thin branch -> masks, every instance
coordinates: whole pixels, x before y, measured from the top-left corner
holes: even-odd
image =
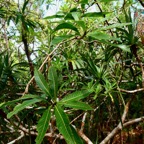
[[[118,88],[119,91],[127,93],[132,94],[142,91],[144,91],[144,88],[137,89],[133,90],[127,90]]]
[[[85,112],[82,119],[81,127],[80,131],[83,132],[85,124],[86,116],[87,116],[87,112]]]
[[[110,131],[110,135],[109,133],[108,136],[99,144],[105,144],[112,138],[121,130],[122,130],[123,126],[123,124],[127,115],[131,101],[133,100],[134,96],[127,102],[127,105],[126,103],[125,108],[122,116],[121,121],[116,128],[113,129],[111,133]],[[122,123],[121,124],[121,122],[122,122]]]
[[[78,132],[78,133],[84,141],[88,144],[93,144],[91,141],[83,132],[79,131]]]
[[[144,116],[142,116],[142,117],[131,120],[123,124],[123,127],[125,127],[139,122],[144,121]]]
[[[109,96],[106,96],[99,105],[99,106],[97,106],[94,110],[94,112],[98,110],[101,105],[103,105],[106,100],[108,97]]]
[[[87,112],[85,112],[82,119],[81,128],[78,132],[79,136],[88,144],[93,144],[91,141],[83,132],[85,124],[86,116],[87,116]]]
[[[22,130],[20,133],[21,135],[19,137],[8,143],[6,144],[13,144],[17,142],[19,140],[24,137],[24,132]]]
[[[103,12],[99,4],[97,3],[96,3],[101,13],[102,12]],[[111,29],[109,31],[111,34],[111,36],[115,36],[114,35]],[[105,23],[109,26],[109,22],[106,20],[105,19]],[[105,15],[104,16],[105,18]]]
[[[45,59],[39,68],[39,71],[41,71],[44,65],[49,59],[52,54],[60,47],[60,45],[64,43],[75,39],[76,38],[71,38],[73,39],[68,39],[70,40],[60,42],[53,50],[53,51],[48,54],[45,58]],[[27,85],[24,92],[22,96],[24,96],[27,92],[28,94],[28,90],[30,85],[33,81],[34,79],[34,75],[27,84]]]
[[[72,120],[70,123],[71,124],[79,118],[84,114],[84,112],[82,113]]]
[[[144,2],[143,4],[142,0],[138,0],[140,4],[144,7]]]

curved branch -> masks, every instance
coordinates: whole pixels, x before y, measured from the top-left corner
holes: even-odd
[[[118,88],[119,91],[127,93],[132,94],[142,91],[144,91],[144,88],[141,88],[133,90],[127,90]]]
[[[17,142],[19,140],[23,138],[25,134],[24,133],[23,131],[19,132],[21,133],[21,135],[15,139],[10,142],[6,143],[9,144],[13,144]]]
[[[123,129],[121,128],[125,127],[123,125],[127,115],[129,108],[130,105],[132,100],[133,100],[133,96],[127,103],[125,106],[124,111],[122,116],[121,121],[116,128],[113,129],[112,132],[111,131],[108,135],[100,144],[105,144],[112,138],[121,130]]]
[[[138,0],[140,4],[144,7],[144,2],[141,1],[143,0]]]
[[[114,129],[113,130],[100,144],[105,144],[113,137],[120,131],[122,130],[120,125],[119,125]],[[128,126],[139,122],[144,121],[144,116],[142,116],[142,117],[131,120],[123,124],[123,127],[127,127]]]

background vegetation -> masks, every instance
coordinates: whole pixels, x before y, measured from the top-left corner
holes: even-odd
[[[138,9],[144,6],[144,4],[141,0],[137,1],[127,0],[122,1],[112,0],[77,0],[55,1],[61,4],[59,11],[53,15],[47,14],[53,9],[54,1],[44,0],[1,0],[0,5],[0,94],[0,143],[4,144],[23,143],[28,144],[37,143],[62,144],[66,143],[71,144],[91,143],[104,144],[109,143],[113,144],[118,143],[142,143],[144,140],[144,101],[143,97],[144,91],[144,69],[143,64],[144,60],[143,41],[143,20],[141,18],[142,11]]]

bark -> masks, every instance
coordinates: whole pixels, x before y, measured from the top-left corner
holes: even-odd
[[[30,57],[30,53],[28,45],[27,34],[27,32],[24,25],[22,23],[22,41],[24,45],[24,48],[25,52],[29,65],[31,76],[32,78],[34,75],[34,68],[33,63]]]

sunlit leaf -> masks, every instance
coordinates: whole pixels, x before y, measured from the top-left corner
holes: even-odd
[[[81,17],[103,17],[107,14],[109,13],[107,12],[88,12],[90,13],[86,13]]]
[[[107,2],[118,1],[116,0],[99,0],[102,2],[109,3]]]
[[[43,75],[37,70],[35,68],[35,72],[34,73],[35,79],[38,85],[42,90],[44,92],[49,96],[51,96],[50,91],[49,93],[49,88],[48,84],[45,79]]]
[[[120,40],[117,38],[113,37],[108,34],[104,33],[105,32],[93,31],[95,32],[91,32],[87,34],[87,35],[92,37],[98,40]]]
[[[32,100],[27,100],[22,103],[17,105],[18,106],[15,106],[13,111],[7,114],[7,118],[9,118],[16,114],[20,111],[21,111],[28,106],[29,106],[36,103],[42,101],[39,99],[30,99]]]
[[[29,1],[30,0],[26,0],[28,1],[25,1],[22,9],[22,13],[24,13],[26,7]]]
[[[38,122],[37,127],[38,135],[35,141],[36,141],[36,144],[41,144],[42,141],[49,126],[49,122],[51,117],[51,111],[50,113],[51,107],[50,107],[46,110],[45,110],[42,116]]]
[[[29,94],[28,94],[24,95],[24,96],[14,100],[8,101],[3,103],[0,107],[8,106],[13,104],[21,100],[29,99],[34,98],[35,98],[39,99],[44,100],[42,97],[35,95]]]
[[[65,22],[60,24],[54,29],[54,33],[55,32],[59,30],[65,29],[69,29],[74,31],[78,33],[79,33],[78,29],[71,23],[70,23]]]
[[[55,111],[56,120],[56,124],[58,128],[58,129],[60,132],[64,137],[68,144],[82,144],[82,142],[80,138],[78,136],[76,132],[74,133],[72,129],[71,128],[69,120],[67,116],[61,108],[60,106],[56,105],[55,108],[54,113]]]
[[[92,110],[92,107],[87,104],[83,102],[75,101],[71,101],[64,103],[62,102],[58,103],[64,105],[66,107],[75,108],[73,109],[87,110]]]
[[[74,20],[74,16],[73,18],[72,13],[67,13],[69,14],[65,14],[67,15],[63,18],[66,20]]]
[[[90,95],[92,92],[91,90],[85,90],[81,91],[77,91],[66,96],[61,100],[61,102],[66,103],[70,101],[74,101],[82,99]]]
[[[88,0],[81,0],[80,3],[84,4],[88,4]]]
[[[77,24],[81,27],[83,27],[81,28],[85,31],[86,30],[86,26],[84,21],[76,21]]]
[[[56,98],[57,97],[58,87],[58,78],[56,70],[52,65],[49,69],[48,76],[49,84],[51,95],[55,96],[53,97]]]
[[[64,40],[66,40],[74,36],[72,35],[64,35],[55,37],[54,38],[52,41],[52,44],[56,45],[57,44]]]
[[[62,15],[59,14],[55,14],[57,15],[48,16],[43,19],[47,19],[60,18],[64,18],[64,15],[60,14]]]
[[[116,23],[118,24],[114,24],[107,26],[102,27],[97,30],[98,31],[104,30],[108,30],[111,29],[125,26],[133,24],[131,23]]]
[[[126,52],[130,52],[130,47],[126,45],[120,44],[122,45],[118,44],[120,45],[116,45],[116,46]]]

